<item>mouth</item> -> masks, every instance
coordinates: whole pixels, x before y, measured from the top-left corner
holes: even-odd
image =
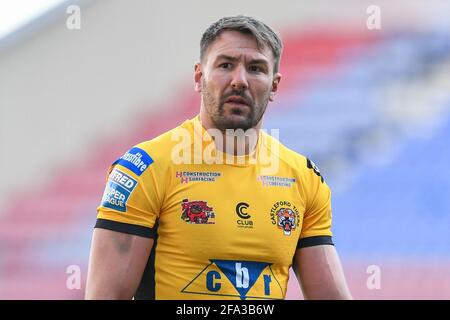
[[[233,97],[229,97],[225,102],[226,103],[236,105],[244,105],[248,106],[248,105],[247,101],[243,98],[238,96],[231,96]]]

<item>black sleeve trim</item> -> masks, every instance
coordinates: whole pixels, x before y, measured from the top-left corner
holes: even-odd
[[[124,233],[140,236],[147,238],[151,238],[155,239],[157,235],[156,228],[152,228],[131,224],[125,223],[109,220],[98,218],[94,228],[106,229],[119,232]]]
[[[330,236],[314,236],[310,237],[299,239],[297,246],[297,249],[319,245],[333,245],[334,247],[334,243],[332,241],[332,237]]]

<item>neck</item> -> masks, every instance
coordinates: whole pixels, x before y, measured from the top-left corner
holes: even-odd
[[[224,131],[217,129],[213,124],[210,117],[204,112],[200,112],[200,121],[205,130],[207,131],[214,140],[216,149],[224,153],[231,154],[235,156],[243,156],[251,154],[256,148],[258,142],[260,129],[262,120],[254,127],[245,131],[242,129],[227,129]]]

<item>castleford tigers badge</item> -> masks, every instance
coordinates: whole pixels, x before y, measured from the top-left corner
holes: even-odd
[[[293,231],[299,226],[299,212],[295,205],[292,204],[288,201],[279,201],[274,204],[270,212],[272,224],[277,226],[277,228],[281,229],[286,236],[290,236]]]
[[[277,224],[278,228],[282,229],[285,235],[290,235],[292,231],[292,230],[296,228],[296,220],[294,212],[289,208],[281,208],[276,212],[277,220]]]
[[[188,201],[188,199],[184,199],[181,204],[182,210],[181,219],[187,223],[196,224],[214,224],[215,222],[211,220],[214,219],[215,215],[213,211],[213,208],[208,206],[206,201]]]

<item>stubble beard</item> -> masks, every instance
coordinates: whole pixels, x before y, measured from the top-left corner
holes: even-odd
[[[204,106],[209,114],[214,127],[223,132],[229,129],[235,130],[240,129],[246,131],[251,128],[255,128],[262,118],[267,107],[268,101],[268,96],[263,99],[261,106],[257,106],[254,102],[250,102],[243,92],[235,89],[225,96],[218,99],[213,96],[209,91],[207,83],[205,81],[202,86],[202,97]],[[225,100],[232,95],[242,97],[249,102],[250,111],[244,115],[246,116],[240,119],[233,118],[227,115],[224,109]],[[238,115],[242,115],[242,113]]]

